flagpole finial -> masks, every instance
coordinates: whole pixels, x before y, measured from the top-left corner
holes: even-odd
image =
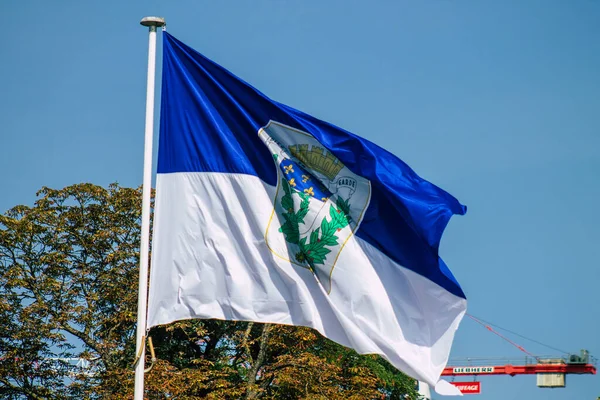
[[[141,25],[151,28],[161,27],[165,26],[165,19],[161,17],[149,16],[142,18],[140,22]]]

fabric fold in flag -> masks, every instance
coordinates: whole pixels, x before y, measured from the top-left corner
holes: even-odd
[[[453,196],[423,179],[397,157],[365,139],[271,99],[166,32],[163,43],[162,97],[152,258],[148,312],[148,328],[188,318],[211,318],[300,325],[314,328],[328,338],[362,353],[378,353],[408,375],[435,386],[446,363],[456,330],[466,310],[466,298],[460,286],[438,254],[439,241],[452,214],[464,214],[467,210]]]

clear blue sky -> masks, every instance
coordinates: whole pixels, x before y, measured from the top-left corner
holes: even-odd
[[[0,38],[0,212],[20,203],[32,204],[36,190],[44,185],[58,188],[78,182],[141,184],[147,45],[147,30],[137,25],[142,16],[156,14],[166,17],[169,32],[256,86],[269,96],[366,137],[395,153],[425,178],[446,189],[470,208],[466,216],[453,218],[442,241],[442,254],[468,295],[470,313],[556,347],[575,352],[584,347],[600,357],[599,261],[600,229],[600,0],[564,0],[290,1],[145,1],[1,1],[3,33]],[[566,389],[537,389],[534,376],[483,378],[483,399],[594,399],[600,395],[600,379],[596,376],[568,376]],[[522,353],[468,319],[458,330],[452,357],[520,357]],[[532,353],[547,354],[553,351],[515,337]]]

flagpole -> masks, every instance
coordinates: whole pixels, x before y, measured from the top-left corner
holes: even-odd
[[[140,250],[137,325],[136,342],[136,356],[135,377],[134,400],[143,400],[144,396],[145,343],[148,275],[150,220],[151,183],[152,171],[152,152],[154,121],[155,74],[156,56],[156,33],[157,27],[163,27],[165,23],[164,19],[159,17],[144,17],[139,24],[149,27],[149,41],[146,104],[144,160],[142,195],[142,216]]]

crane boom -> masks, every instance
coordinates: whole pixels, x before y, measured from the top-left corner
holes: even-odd
[[[512,365],[506,365],[482,366],[453,366],[447,367],[442,371],[442,376],[461,376],[484,375],[508,375],[512,376],[519,375],[526,375],[548,373],[571,374],[596,374],[597,371],[595,366],[591,364],[542,364]]]

